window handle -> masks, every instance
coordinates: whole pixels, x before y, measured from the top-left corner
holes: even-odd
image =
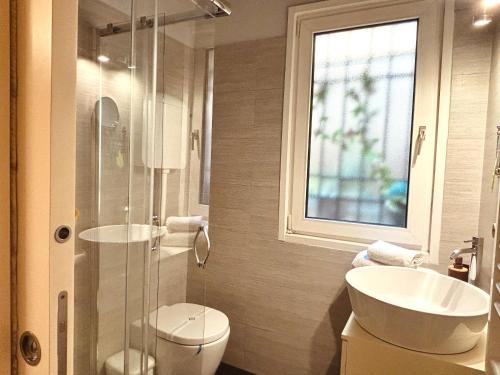
[[[495,180],[500,177],[500,125],[497,125],[496,140],[495,162],[495,164],[492,176],[491,187],[491,191],[495,190],[494,189],[495,184]]]
[[[415,151],[415,155],[413,159],[413,165],[415,165],[418,157],[420,155],[421,151],[422,145],[426,138],[426,126],[419,126],[418,135],[416,140]]]
[[[197,128],[196,130],[193,130],[191,134],[191,151],[194,151],[195,149],[195,145],[196,145],[198,153],[198,156],[200,156],[200,132]]]

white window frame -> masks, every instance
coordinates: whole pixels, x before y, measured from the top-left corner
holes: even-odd
[[[286,73],[283,121],[279,240],[333,248],[341,250],[358,251],[365,248],[367,244],[380,239],[423,251],[428,251],[433,247],[439,246],[442,198],[447,135],[451,68],[451,54],[442,52],[452,48],[454,3],[446,0],[384,1],[365,1],[342,3],[338,0],[333,0],[289,8]],[[413,19],[419,19],[414,112],[411,157],[413,161],[419,126],[426,126],[426,137],[416,162],[411,164],[408,210],[408,224],[406,228],[306,218],[305,211],[309,130],[310,96],[312,80],[313,40],[316,33]],[[437,254],[431,254],[431,261],[437,262]]]
[[[189,205],[189,215],[201,215],[204,219],[208,219],[209,213],[209,205],[202,204],[200,201],[200,191],[201,187],[204,135],[206,103],[207,71],[208,55],[210,49],[200,48],[195,50],[194,63],[193,92],[193,97],[191,117],[190,154],[190,164]]]

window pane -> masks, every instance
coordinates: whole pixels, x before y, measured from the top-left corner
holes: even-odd
[[[212,129],[213,96],[214,76],[214,50],[211,49],[207,51],[206,79],[205,100],[203,123],[203,134],[202,138],[203,142],[202,147],[202,156],[200,174],[201,175],[200,182],[200,190],[199,203],[205,205],[209,205],[210,187],[211,155]]]
[[[406,227],[413,106],[418,20],[401,22],[316,34],[314,44],[313,92],[310,129],[306,217],[312,218]]]

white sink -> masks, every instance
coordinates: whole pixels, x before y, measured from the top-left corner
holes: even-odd
[[[79,237],[84,240],[92,242],[115,244],[147,242],[150,238],[162,237],[166,232],[166,227],[158,227],[145,224],[125,224],[121,225],[113,225],[97,227],[80,232]]]
[[[447,354],[461,353],[470,350],[475,346],[487,324],[489,305],[489,295],[480,289],[461,281],[439,274],[409,268],[372,266],[357,268],[349,271],[346,275],[349,295],[356,320],[366,331],[387,342],[409,349],[428,353]]]

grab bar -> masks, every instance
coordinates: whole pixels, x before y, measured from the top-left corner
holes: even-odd
[[[210,250],[211,246],[210,241],[208,234],[208,230],[207,226],[201,225],[199,228],[197,233],[194,239],[194,251],[198,267],[204,269],[206,266],[206,264],[210,254]],[[207,246],[206,255],[203,259],[200,258],[198,253],[198,249],[197,245],[198,239],[202,232],[205,237]]]

